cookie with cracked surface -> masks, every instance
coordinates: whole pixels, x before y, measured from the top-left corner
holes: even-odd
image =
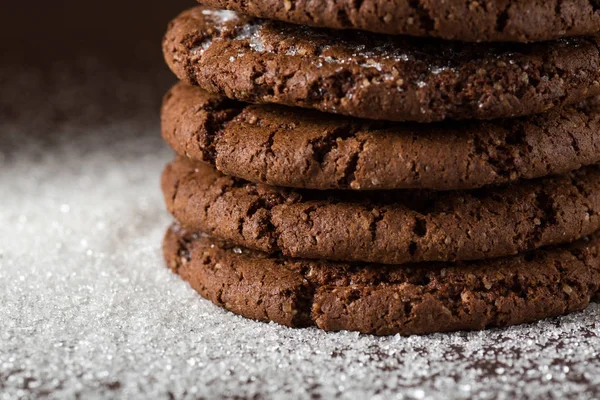
[[[569,172],[582,166],[600,162],[600,100],[595,98],[585,103],[535,116],[487,122],[469,121],[458,123],[428,124],[375,122],[274,105],[250,105],[230,100],[180,82],[165,97],[162,112],[162,130],[164,139],[179,155],[212,164],[222,173],[254,182],[280,186],[314,189],[352,189],[359,190],[417,188],[440,190],[470,189],[484,186]]]
[[[591,35],[600,31],[600,2],[593,0],[567,0],[556,3],[543,0],[474,1],[454,0],[367,0],[363,1],[347,0],[338,1],[328,0],[321,1],[305,0],[197,0],[202,4],[209,7],[227,9],[258,17],[317,27],[337,29],[356,29],[392,35],[405,34],[420,37],[431,37],[472,42],[522,42],[543,41],[571,36]]]
[[[598,46],[600,36],[566,39],[530,45],[476,44],[376,35],[358,31],[333,32],[254,18],[232,12],[198,7],[183,13],[170,24],[163,45],[166,61],[178,77],[214,93],[220,93],[230,98],[253,103],[274,103],[379,120],[430,122],[451,119],[489,119],[535,114],[560,105],[573,104],[600,93],[600,52]]]
[[[270,253],[281,252],[287,256],[304,258],[401,264],[410,262],[470,260],[504,256],[548,245],[573,241],[600,229],[600,167],[592,166],[561,176],[521,182],[506,187],[459,192],[438,192],[411,190],[365,192],[299,190],[256,184],[224,175],[208,165],[180,158],[167,166],[162,176],[162,188],[168,209],[185,229],[192,231],[201,231],[241,246]]]
[[[446,263],[427,263],[402,266],[367,264],[353,264],[306,260],[275,256],[240,248],[201,234],[193,236],[175,226],[167,232],[163,245],[164,256],[169,268],[178,274],[203,296],[219,306],[246,317],[261,321],[272,321],[292,327],[316,326],[327,331],[349,330],[378,335],[401,334],[405,335],[462,330],[479,330],[494,326],[505,326],[531,322],[584,309],[593,298],[600,296],[600,238],[596,235],[573,244],[500,259],[450,264]]]

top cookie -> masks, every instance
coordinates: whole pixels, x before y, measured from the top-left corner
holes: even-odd
[[[278,20],[311,26],[339,29],[357,29],[384,34],[405,34],[421,37],[432,37],[473,42],[528,42],[549,40],[562,37],[594,34],[600,30],[600,2],[591,0],[564,0],[559,2],[538,0],[469,1],[459,0],[335,0],[198,0],[202,4],[216,8],[224,8],[258,17]]]
[[[390,37],[355,31],[332,32],[254,18],[230,11],[218,11],[197,7],[183,13],[171,23],[163,44],[166,60],[178,77],[214,93],[219,93],[231,98],[252,103],[274,103],[317,109],[322,111],[380,120],[430,122],[448,119],[489,119],[535,114],[559,105],[571,104],[600,93],[600,54],[597,46],[600,37],[565,39],[547,43],[527,45],[485,45]]]

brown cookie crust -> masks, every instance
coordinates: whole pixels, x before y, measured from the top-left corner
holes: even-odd
[[[486,122],[468,121],[458,123],[428,124],[389,123],[368,121],[273,105],[250,105],[229,100],[180,82],[165,97],[162,112],[162,134],[167,143],[180,155],[215,165],[220,172],[253,182],[279,186],[313,189],[348,189],[361,190],[422,188],[438,190],[472,189],[484,186],[565,173],[600,161],[600,102],[596,98],[581,104],[535,116]]]
[[[357,31],[332,32],[254,18],[229,11],[218,11],[197,7],[183,13],[171,23],[163,43],[166,61],[178,77],[214,93],[219,93],[233,99],[254,103],[272,103],[316,109],[327,112],[381,120],[429,122],[450,119],[489,119],[536,114],[557,106],[576,103],[600,93],[600,53],[598,47],[599,36],[568,39],[529,45],[473,44],[376,35]]]
[[[542,41],[571,36],[591,35],[600,31],[600,2],[592,0],[566,0],[560,1],[532,0],[482,1],[447,0],[348,0],[197,0],[202,4],[209,7],[231,10],[258,17],[317,27],[339,29],[356,29],[385,34],[403,34],[420,37],[431,37],[472,42],[525,42]]]
[[[504,256],[548,245],[571,242],[600,229],[600,166],[591,166],[562,176],[522,182],[506,187],[460,192],[397,191],[363,192],[307,191],[287,189],[252,183],[224,175],[207,165],[180,158],[167,166],[162,178],[162,186],[168,210],[189,231],[201,231],[241,246],[270,253],[281,252],[287,256],[304,258],[401,264],[409,262],[471,260]]]
[[[455,264],[433,263],[402,266],[349,264],[287,258],[243,249],[203,235],[191,235],[176,227],[168,230],[163,246],[165,259],[169,268],[191,284],[194,289],[217,305],[249,318],[261,321],[272,321],[292,327],[316,326],[327,331],[349,330],[378,335],[401,334],[405,335],[462,330],[479,330],[493,326],[505,326],[531,322],[584,309],[594,297],[600,296],[600,259],[598,234],[577,243],[499,259]]]

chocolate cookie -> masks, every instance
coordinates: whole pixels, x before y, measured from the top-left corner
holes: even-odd
[[[500,259],[454,264],[432,263],[403,266],[361,265],[294,259],[247,250],[201,235],[191,235],[177,228],[168,231],[164,243],[164,254],[168,267],[187,281],[204,297],[224,308],[246,317],[262,321],[272,321],[292,327],[316,326],[327,331],[350,330],[379,335],[396,334],[416,334],[460,330],[477,330],[492,326],[505,326],[534,321],[584,309],[593,298],[600,295],[600,239],[597,235],[573,244]]]
[[[162,187],[168,209],[183,226],[191,231],[201,231],[242,246],[271,253],[280,251],[287,256],[306,258],[402,264],[408,262],[470,260],[504,256],[547,245],[571,242],[600,229],[600,167],[591,166],[563,176],[521,182],[507,187],[466,192],[393,191],[367,192],[294,190],[252,183],[223,175],[210,166],[181,158],[167,166],[162,179]]]
[[[541,0],[475,1],[453,0],[341,0],[316,1],[306,0],[198,0],[204,5],[216,8],[225,8],[258,17],[273,19],[309,26],[339,29],[357,29],[386,34],[406,34],[414,36],[429,37],[476,42],[502,41],[507,42],[521,42],[542,41],[569,36],[590,35],[600,31],[600,2],[587,0],[571,0],[552,2]]]
[[[426,188],[440,190],[470,189],[482,186],[569,172],[582,166],[600,162],[600,103],[597,98],[577,106],[524,118],[489,122],[471,121],[458,123],[430,124],[374,122],[273,105],[250,105],[229,100],[180,82],[165,97],[162,113],[163,137],[180,155],[213,164],[223,173],[255,182],[280,186],[315,189],[367,189]]]
[[[229,11],[217,11],[198,7],[183,13],[170,24],[163,45],[166,61],[178,77],[214,93],[220,93],[230,98],[255,103],[273,103],[317,109],[323,111],[381,120],[430,122],[448,119],[489,119],[534,114],[561,105],[575,103],[600,92],[600,53],[598,47],[599,36],[587,38],[566,39],[531,45],[489,45],[383,36],[357,31],[333,32],[254,18]]]

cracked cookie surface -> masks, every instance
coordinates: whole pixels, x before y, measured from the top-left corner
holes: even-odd
[[[420,188],[440,190],[471,189],[484,186],[565,173],[600,161],[600,101],[595,98],[579,105],[519,119],[433,124],[375,122],[274,105],[250,105],[230,100],[184,83],[178,83],[165,97],[162,112],[162,131],[164,139],[180,155],[214,165],[225,174],[254,182],[280,186],[313,189],[351,189],[358,190]]]
[[[600,31],[600,3],[596,0],[509,0],[505,1],[425,0],[326,0],[322,1],[306,0],[198,0],[205,6],[227,9],[262,18],[273,19],[309,26],[338,29],[356,29],[387,34],[404,34],[421,37],[436,37],[445,39],[478,42],[500,41],[505,42],[522,42],[543,41],[569,36],[590,35]]]
[[[357,31],[328,31],[254,18],[233,12],[196,7],[183,13],[171,23],[163,42],[163,49],[167,63],[179,78],[230,98],[251,103],[272,103],[316,109],[327,112],[380,120],[430,122],[451,119],[491,119],[535,114],[563,105],[577,103],[600,92],[600,52],[598,48],[599,36],[563,39],[530,45],[508,44],[474,44],[378,35]]]
[[[286,256],[316,259],[375,262],[389,264],[425,261],[446,261],[482,259],[510,255],[548,245],[571,242],[600,229],[600,167],[590,166],[565,175],[516,183],[506,187],[480,189],[472,191],[440,192],[409,190],[362,192],[288,189],[253,183],[224,175],[208,165],[180,157],[166,167],[162,177],[162,188],[168,209],[185,229],[200,231],[245,247],[270,253],[282,252]]]
[[[600,292],[600,271],[599,238],[597,234],[576,243],[500,259],[460,263],[429,263],[400,266],[338,263],[287,258],[244,249],[201,234],[190,234],[176,226],[168,230],[163,244],[164,256],[169,268],[191,284],[196,291],[217,305],[248,318],[295,327],[315,326],[328,331],[349,330],[379,335],[400,334],[406,335],[459,330],[478,330],[493,326],[505,326],[535,321],[584,309]]]

